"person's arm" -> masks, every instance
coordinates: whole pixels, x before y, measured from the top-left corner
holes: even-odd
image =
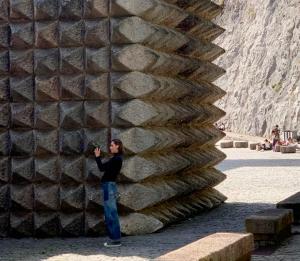
[[[111,161],[111,159],[104,163],[103,164],[100,156],[97,157],[95,157],[96,162],[98,167],[100,171],[106,171],[110,168],[111,164],[112,159]]]

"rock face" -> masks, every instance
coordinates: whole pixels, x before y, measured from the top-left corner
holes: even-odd
[[[121,195],[119,203],[122,231],[127,234],[149,233],[157,230],[169,223],[222,203],[226,197],[212,188],[225,179],[225,175],[214,169],[214,165],[224,159],[224,155],[213,146],[224,134],[213,127],[213,123],[225,114],[212,104],[225,93],[211,82],[224,74],[224,70],[211,62],[225,51],[211,42],[225,30],[210,21],[221,12],[221,8],[209,1],[109,0],[17,0],[11,1],[1,0],[0,5],[0,207],[0,236],[31,236],[44,237],[61,235],[65,236],[98,235],[104,233],[104,222],[102,218],[102,200],[99,186],[101,174],[95,165],[92,143],[99,143],[106,154],[111,138],[120,138],[124,143],[126,154],[118,186]]]
[[[226,115],[223,120],[230,131],[246,134],[259,135],[269,134],[274,125],[278,124],[281,129],[292,130],[300,130],[300,4],[299,0],[286,1],[282,0],[262,0],[254,1],[232,0],[223,0],[224,8],[222,15],[216,18],[216,22],[226,29],[225,33],[213,42],[226,49],[226,54],[217,60],[216,64],[226,69],[227,74],[215,82],[227,91],[226,96],[216,104],[226,111]]]

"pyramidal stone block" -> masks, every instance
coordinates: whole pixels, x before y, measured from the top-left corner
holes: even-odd
[[[214,127],[214,122],[224,116],[224,112],[213,104],[226,93],[212,82],[225,74],[224,70],[213,63],[225,51],[211,41],[225,31],[212,20],[222,11],[222,7],[208,0],[1,0],[0,8],[0,237],[12,237],[97,236],[106,234],[103,212],[103,197],[99,185],[104,173],[99,171],[94,158],[94,145],[99,144],[103,153],[103,161],[108,160],[111,139],[116,138],[123,140],[125,154],[122,169],[117,181],[120,198],[118,202],[122,233],[130,235],[152,233],[169,224],[216,207],[225,201],[226,197],[213,188],[227,177],[214,167],[226,157],[214,146],[225,134]]]
[[[50,22],[37,22],[35,25],[35,46],[39,48],[54,48],[58,46],[58,22],[56,21],[52,21]]]

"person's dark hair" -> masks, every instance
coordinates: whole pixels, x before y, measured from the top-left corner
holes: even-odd
[[[121,140],[117,139],[113,139],[112,142],[116,145],[118,145],[118,153],[123,154],[124,152],[123,148],[123,144]]]

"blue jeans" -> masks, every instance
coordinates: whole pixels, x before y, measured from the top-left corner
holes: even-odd
[[[105,222],[108,233],[110,239],[114,241],[120,241],[121,237],[119,218],[117,208],[117,187],[115,182],[103,182],[102,184],[104,204],[104,212]]]

